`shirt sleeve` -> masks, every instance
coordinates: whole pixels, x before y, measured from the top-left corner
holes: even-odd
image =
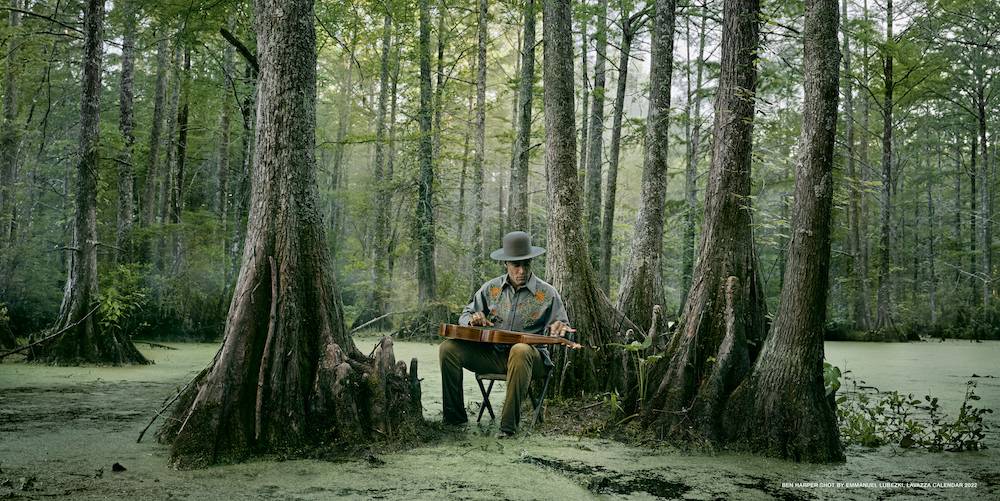
[[[568,315],[560,295],[553,288],[553,298],[548,318],[545,327],[544,333],[548,336],[549,330],[549,326],[556,321],[561,321],[569,325]]]
[[[472,314],[476,312],[485,312],[487,301],[485,295],[485,291],[489,283],[489,281],[476,291],[471,298],[469,303],[463,308],[463,311],[459,319],[459,325],[465,326],[469,326]]]

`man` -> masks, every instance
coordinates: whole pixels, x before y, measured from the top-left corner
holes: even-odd
[[[503,262],[507,273],[483,284],[464,308],[459,323],[466,326],[491,326],[504,330],[560,336],[576,331],[569,326],[566,311],[558,293],[552,286],[533,275],[531,271],[531,259],[544,253],[546,249],[531,245],[530,237],[526,232],[516,231],[503,236],[501,248],[491,253],[490,258]],[[548,351],[544,346],[537,348],[527,344],[504,345],[447,339],[439,346],[439,355],[442,375],[444,420],[445,424],[464,424],[468,420],[464,404],[462,381],[464,368],[477,373],[507,373],[507,392],[502,411],[499,438],[509,437],[515,433],[520,419],[521,403],[526,396],[531,379],[543,375],[545,365],[552,366]]]

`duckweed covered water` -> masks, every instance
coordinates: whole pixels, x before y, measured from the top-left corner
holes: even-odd
[[[495,425],[473,426],[429,446],[348,461],[259,461],[192,471],[178,471],[167,467],[167,448],[155,442],[150,431],[140,445],[134,441],[155,410],[210,361],[218,346],[209,344],[171,344],[176,351],[139,346],[157,365],[145,367],[110,368],[104,367],[63,368],[11,363],[0,364],[0,498],[42,499],[54,496],[78,499],[134,498],[155,499],[328,499],[334,497],[365,499],[870,499],[877,498],[1000,499],[1000,443],[997,439],[1000,415],[988,415],[993,428],[986,452],[936,453],[887,447],[876,450],[850,449],[845,465],[806,465],[736,454],[710,454],[630,447],[607,440],[535,433],[508,440],[494,439]],[[827,343],[827,359],[872,386],[940,397],[945,411],[953,415],[960,404],[966,381],[975,373],[977,377],[980,405],[1000,409],[1000,342],[972,343],[951,341],[907,344]],[[426,419],[441,420],[441,393],[435,344],[396,342],[397,359],[419,358]],[[479,392],[473,377],[466,373],[466,400],[474,420]],[[503,398],[503,384],[498,385],[491,400],[498,412]],[[362,351],[374,345],[375,338],[358,338]],[[123,473],[111,471],[116,462],[128,468]]]

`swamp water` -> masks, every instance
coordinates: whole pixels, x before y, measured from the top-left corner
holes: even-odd
[[[834,465],[806,465],[736,454],[700,454],[668,448],[649,449],[632,447],[606,440],[537,433],[501,441],[493,438],[495,425],[476,426],[427,446],[360,460],[332,462],[314,460],[261,461],[181,472],[167,467],[167,449],[153,440],[154,426],[139,445],[134,441],[157,408],[210,361],[218,346],[209,344],[171,344],[177,351],[140,346],[144,354],[157,362],[155,366],[116,368],[97,367],[65,368],[9,363],[0,364],[0,498],[42,499],[55,496],[78,499],[136,498],[149,499],[326,499],[334,497],[396,499],[587,499],[591,498],[680,499],[1000,499],[1000,342],[936,342],[900,344],[826,343],[827,360],[878,389],[939,396],[945,412],[954,417],[964,395],[965,383],[975,373],[978,385],[979,405],[997,410],[986,416],[991,427],[985,452],[940,453],[885,447],[875,450],[849,448],[847,463]],[[397,359],[419,358],[425,418],[440,420],[441,399],[436,344],[396,342]],[[475,380],[466,372],[466,400],[473,419],[480,399]],[[499,383],[491,399],[497,412],[502,404],[503,383]],[[374,346],[374,337],[357,338],[361,350]],[[127,472],[112,472],[115,462],[125,465]]]

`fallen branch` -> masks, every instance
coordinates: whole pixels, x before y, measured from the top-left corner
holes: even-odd
[[[97,305],[83,317],[77,321],[65,327],[59,331],[40,340],[12,350],[4,353],[0,354],[0,360],[3,360],[7,356],[21,352],[57,337],[75,327],[84,321],[94,313],[101,305]]]
[[[365,323],[351,330],[350,333],[352,334],[366,327],[387,317],[393,315],[405,313],[411,313],[417,310],[412,310],[412,309],[403,311],[391,312],[384,314]]]
[[[177,348],[172,347],[162,344],[145,341],[134,340],[133,343],[145,344],[153,348],[160,348],[170,350],[177,350]]]
[[[200,372],[183,387],[159,410],[156,413],[147,425],[140,433],[137,439],[136,443],[140,443],[147,430],[152,426],[156,419],[160,417],[184,392],[189,386],[201,376],[204,371]]]

